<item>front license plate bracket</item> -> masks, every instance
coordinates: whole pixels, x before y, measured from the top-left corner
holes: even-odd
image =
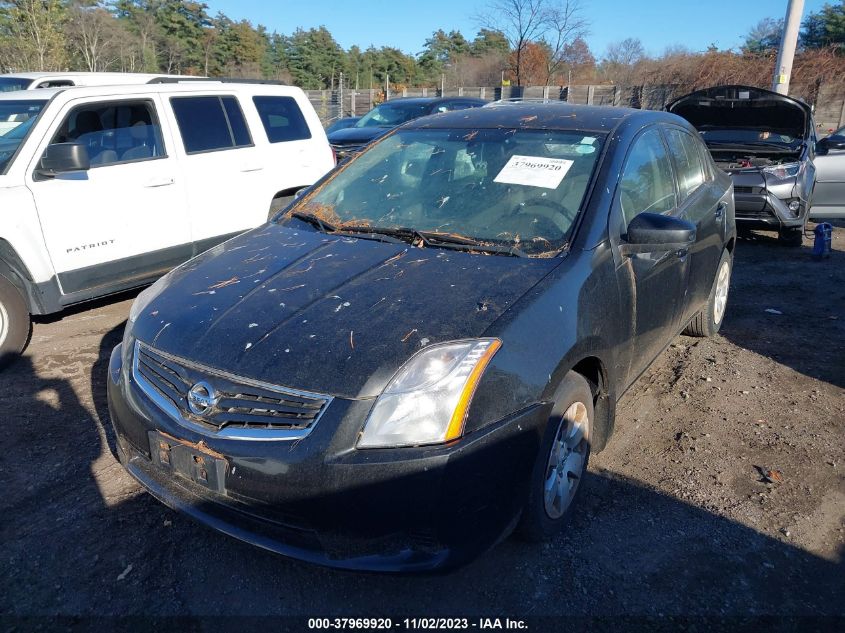
[[[150,450],[153,463],[164,471],[187,479],[207,489],[225,495],[225,476],[227,465],[227,461],[181,443],[172,438],[155,431],[149,431]]]

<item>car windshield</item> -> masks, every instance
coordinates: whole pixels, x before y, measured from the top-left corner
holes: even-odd
[[[5,174],[12,158],[23,141],[47,101],[39,100],[15,101],[0,101],[0,174]]]
[[[763,128],[759,129],[721,128],[708,126],[699,128],[700,136],[707,144],[720,144],[753,145],[763,143],[795,147],[801,143],[800,139]]]
[[[32,80],[23,78],[9,77],[0,77],[0,92],[10,92],[24,90],[32,83]]]
[[[526,255],[548,256],[560,250],[568,241],[599,155],[603,137],[594,133],[515,129],[401,129],[358,155],[323,184],[293,206],[290,213],[301,218],[307,214],[324,222],[313,222],[322,229],[381,232],[413,231],[424,238],[456,244],[486,246]]]
[[[366,114],[353,126],[357,128],[370,127],[394,127],[411,120],[426,115],[429,105],[428,103],[386,102],[376,107]]]

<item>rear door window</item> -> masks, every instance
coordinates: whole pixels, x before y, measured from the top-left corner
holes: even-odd
[[[252,146],[252,140],[240,106],[234,96],[212,96],[174,97],[170,100],[182,138],[186,153],[191,154]]]
[[[253,100],[267,135],[270,143],[274,143],[310,139],[312,135],[307,123],[295,99],[291,97],[255,96]]]
[[[82,143],[86,147],[92,167],[101,167],[110,165],[166,157],[160,126],[152,102],[144,100],[128,100],[124,101],[89,103],[72,109],[66,117],[50,143]]]
[[[620,184],[620,202],[626,226],[639,214],[645,212],[664,214],[671,213],[676,207],[675,190],[672,167],[666,148],[657,129],[653,128],[645,132],[636,139],[627,159]]]
[[[705,176],[697,141],[687,133],[675,128],[667,128],[666,133],[668,145],[676,167],[679,189],[683,200],[699,187],[705,181]]]

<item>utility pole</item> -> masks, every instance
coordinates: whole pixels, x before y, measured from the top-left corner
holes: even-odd
[[[339,76],[339,107],[340,113],[339,118],[342,118],[344,115],[343,92],[343,75],[344,75],[343,71],[340,71]]]
[[[386,73],[385,78],[385,101],[386,101],[390,99],[389,77],[389,73]]]
[[[804,0],[789,0],[774,74],[772,85],[772,90],[780,94],[788,94],[793,63],[804,5]]]

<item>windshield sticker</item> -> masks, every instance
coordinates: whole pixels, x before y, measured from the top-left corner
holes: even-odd
[[[493,182],[539,187],[556,190],[573,164],[573,160],[513,155],[495,178]]]
[[[596,137],[583,137],[580,142],[580,144],[585,145],[591,145],[596,141]]]

